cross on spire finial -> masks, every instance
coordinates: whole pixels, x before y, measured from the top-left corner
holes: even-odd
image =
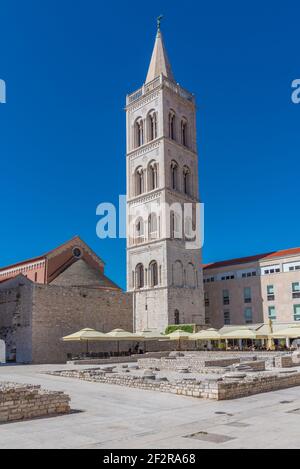
[[[160,31],[161,23],[161,22],[164,17],[165,16],[161,15],[157,18],[157,28],[158,32]]]
[[[161,14],[157,19],[157,30],[154,47],[148,72],[146,80],[146,84],[150,82],[161,75],[163,75],[171,81],[175,81],[170,64],[165,47],[161,31],[160,32],[161,21],[163,17]]]

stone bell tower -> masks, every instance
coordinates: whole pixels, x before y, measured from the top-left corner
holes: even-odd
[[[126,114],[127,118],[127,290],[133,293],[134,321],[134,329],[139,331],[145,328],[154,328],[164,332],[167,325],[183,323],[204,324],[203,283],[201,265],[201,247],[198,230],[200,223],[199,216],[198,161],[196,139],[196,109],[194,96],[176,83],[164,44],[159,21],[153,52],[145,84],[138,90],[127,96]]]

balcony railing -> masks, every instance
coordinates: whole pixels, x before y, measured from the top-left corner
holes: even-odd
[[[143,85],[140,89],[131,94],[127,95],[127,99],[126,101],[128,105],[132,104],[143,96],[153,91],[163,85],[167,87],[177,94],[183,98],[195,103],[195,96],[183,88],[178,84],[169,80],[169,79],[162,75],[161,75],[148,83]]]
[[[135,238],[135,244],[141,244],[145,242],[145,237],[143,236],[139,236]]]
[[[158,239],[158,232],[156,231],[151,232],[149,234],[149,238],[150,240],[154,240]]]

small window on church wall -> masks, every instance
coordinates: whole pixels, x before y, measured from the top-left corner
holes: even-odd
[[[182,239],[182,219],[181,214],[172,210],[170,213],[170,235],[171,239]]]
[[[140,218],[136,221],[135,230],[135,237],[136,243],[142,243],[144,240],[144,222],[142,218]]]
[[[144,193],[144,172],[143,168],[140,167],[136,169],[135,175],[136,196],[143,194],[141,193]]]
[[[158,135],[157,130],[157,113],[153,111],[148,114],[147,123],[148,121],[148,141],[151,141],[157,138]]]
[[[187,123],[186,119],[183,119],[181,122],[181,141],[182,145],[187,146],[188,146],[187,133]]]
[[[194,265],[191,263],[190,262],[187,266],[186,273],[186,283],[188,287],[190,287],[195,288],[196,284],[196,280],[195,269]]]
[[[139,118],[135,123],[135,139],[136,145],[134,146],[138,147],[142,146],[144,143],[144,124],[142,118]]]
[[[154,190],[158,188],[158,166],[156,162],[151,162],[149,165],[148,169],[149,181],[149,190]]]
[[[186,238],[191,239],[193,235],[193,229],[192,218],[188,216],[188,217],[185,218],[185,234]]]
[[[173,268],[173,282],[174,286],[181,287],[183,286],[183,266],[181,261],[179,260],[178,260],[174,263]]]
[[[180,323],[180,314],[178,310],[176,309],[174,312],[174,323],[175,325],[179,325]]]
[[[185,166],[183,170],[183,189],[185,194],[187,195],[191,195],[191,173],[189,168]]]
[[[176,140],[176,118],[174,110],[169,113],[169,138],[172,140]]]
[[[144,286],[144,268],[142,264],[138,264],[136,268],[136,288],[139,289],[143,288]]]
[[[173,190],[178,190],[178,164],[174,161],[172,161],[171,164],[171,186]]]
[[[174,212],[171,212],[170,217],[170,236],[173,240],[175,237],[175,216]]]
[[[80,248],[76,247],[74,248],[73,249],[73,256],[78,259],[82,256],[82,252]]]
[[[158,266],[156,261],[152,261],[149,268],[150,270],[150,285],[153,287],[158,285]]]
[[[149,239],[157,239],[158,235],[158,219],[156,213],[151,213],[149,216],[148,221],[148,225]]]

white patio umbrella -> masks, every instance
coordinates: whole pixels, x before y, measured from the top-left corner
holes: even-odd
[[[189,340],[190,338],[193,334],[182,330],[180,329],[177,330],[167,335],[164,338],[172,341],[177,341],[178,343],[178,350],[181,350],[181,342],[185,340]]]
[[[226,346],[227,344],[227,340],[241,340],[246,339],[254,341],[258,338],[257,334],[253,330],[244,328],[246,329],[238,329],[225,333],[222,334],[222,339],[226,339]]]
[[[272,337],[275,338],[288,338],[295,339],[300,338],[300,326],[298,325],[296,326],[292,326],[288,328],[277,331],[272,334]]]
[[[230,339],[234,340],[245,339],[249,339],[254,340],[258,337],[254,330],[247,329],[237,329],[239,330],[235,330],[225,333],[223,333],[221,337],[222,339],[226,339],[230,340]]]
[[[146,342],[153,341],[158,341],[167,337],[162,333],[161,334],[158,330],[148,329],[143,329],[142,331],[138,332],[135,333],[135,334],[138,338],[138,340],[143,341],[145,345],[144,346],[144,350],[146,353]]]
[[[141,340],[145,340],[143,341],[152,340],[157,340],[162,339],[167,337],[162,333],[158,332],[158,330],[145,329],[143,330],[135,333],[135,335]]]
[[[117,343],[118,351],[118,355],[120,351],[120,341],[142,341],[142,336],[137,335],[137,334],[126,331],[122,329],[115,329],[110,332],[106,334],[105,335],[105,340],[107,340],[116,341]]]
[[[221,334],[215,329],[210,328],[212,329],[203,330],[196,333],[192,334],[189,340],[195,340],[193,341],[201,340],[205,341],[214,340],[221,340],[222,338]]]
[[[104,340],[105,338],[105,334],[89,328],[86,328],[67,336],[63,337],[61,340],[65,342],[86,342],[87,346],[87,354],[89,351],[89,342],[94,341]]]

